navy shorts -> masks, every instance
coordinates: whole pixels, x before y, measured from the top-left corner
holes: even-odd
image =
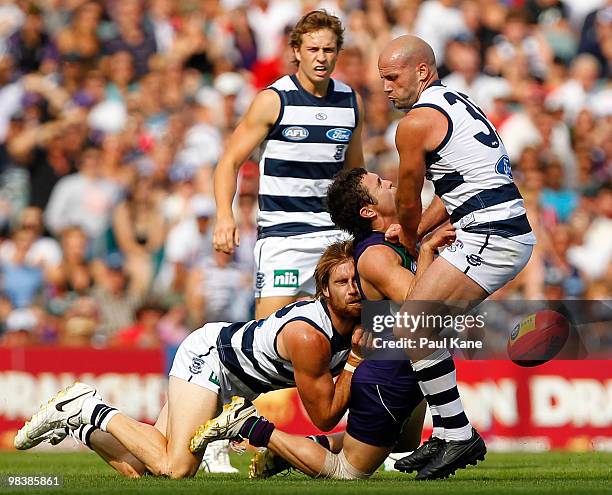
[[[391,377],[385,381],[383,376],[379,376],[380,380],[373,379],[373,375],[382,375],[386,370],[380,368],[372,369],[375,362],[364,361],[357,369],[351,384],[351,394],[346,432],[356,439],[373,446],[388,447],[395,445],[399,438],[403,425],[416,407],[424,398],[413,371],[406,371]],[[365,381],[361,381],[362,375]]]

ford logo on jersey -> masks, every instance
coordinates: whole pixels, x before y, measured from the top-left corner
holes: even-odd
[[[502,155],[496,164],[496,173],[507,176],[512,179],[513,178],[512,173],[509,157],[506,155]]]
[[[309,131],[303,127],[297,126],[292,126],[283,130],[282,135],[287,139],[293,141],[300,141],[306,139],[309,135]]]
[[[342,128],[334,128],[327,131],[326,134],[327,138],[333,141],[345,143],[349,141],[352,135],[352,131],[348,129]]]

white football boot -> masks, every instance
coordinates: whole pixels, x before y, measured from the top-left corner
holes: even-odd
[[[212,473],[227,473],[234,474],[239,473],[239,470],[231,465],[229,454],[229,440],[220,440],[209,443],[206,448],[202,461],[201,467],[206,471]]]
[[[42,442],[48,440],[58,444],[63,438],[60,430],[67,428],[73,430],[81,424],[81,414],[83,402],[96,394],[96,389],[86,384],[78,382],[59,392],[45,404],[41,405],[38,411],[32,417],[18,432],[14,440],[15,449],[24,450],[29,449]]]
[[[233,396],[231,402],[223,406],[223,410],[219,416],[208,421],[197,429],[190,443],[190,449],[192,453],[203,452],[208,444],[216,440],[231,439],[239,437],[239,432],[246,419],[253,416],[257,416],[257,411],[251,402],[241,397]]]

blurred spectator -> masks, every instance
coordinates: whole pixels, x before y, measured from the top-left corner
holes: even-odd
[[[300,2],[293,0],[253,0],[248,3],[247,12],[248,21],[251,28],[255,34],[255,39],[257,46],[258,58],[265,61],[272,59],[279,55],[280,43],[285,27],[294,25],[301,15]]]
[[[93,147],[89,147],[84,150],[76,173],[60,179],[52,192],[46,212],[46,223],[51,232],[57,235],[65,228],[71,226],[79,226],[86,232],[94,250],[98,250],[111,220],[112,210],[118,199],[120,191],[119,186],[101,177],[101,170],[99,165],[100,151]]]
[[[234,262],[231,255],[218,251],[214,251],[212,257],[204,259],[190,271],[186,291],[186,297],[191,319],[197,326],[201,326],[204,322],[224,321],[228,322],[237,321],[244,321],[248,319],[251,299],[252,273],[243,271],[238,263]]]
[[[8,347],[17,347],[28,346],[36,343],[35,333],[35,329],[38,323],[35,315],[33,311],[26,308],[13,310],[9,315],[6,321],[5,333],[0,335],[0,345]]]
[[[138,291],[140,288],[131,283],[124,270],[122,255],[113,252],[105,258],[103,262],[99,263],[95,271],[96,281],[91,294],[100,312],[100,324],[97,330],[96,338],[102,342],[108,343],[120,329],[130,325],[134,318],[136,310],[142,301],[144,294]]]
[[[62,260],[60,265],[51,270],[48,277],[49,285],[49,291],[48,295],[51,313],[63,314],[76,298],[87,293],[94,284],[94,277],[92,269],[87,259],[87,237],[83,230],[78,227],[68,227],[62,231],[61,236]]]
[[[579,197],[575,191],[563,187],[563,170],[561,164],[557,161],[549,163],[545,170],[546,186],[542,192],[540,206],[545,210],[553,210],[556,220],[561,222],[566,223],[578,205]]]
[[[456,0],[430,0],[421,4],[415,23],[414,30],[414,34],[421,37],[431,45],[435,55],[437,64],[442,65],[445,61],[445,47],[448,41],[454,37],[462,34],[467,33],[467,28],[461,11]]]
[[[161,339],[158,330],[158,325],[160,320],[163,315],[163,310],[160,306],[153,302],[146,302],[136,310],[135,315],[136,321],[131,325],[118,331],[113,340],[114,345],[124,348],[136,347],[141,348],[153,348],[160,347],[161,343]]]
[[[32,229],[24,227],[18,227],[13,233],[10,239],[0,243],[0,270],[3,292],[7,294],[13,306],[17,308],[22,308],[33,304],[43,287],[43,269],[35,263],[32,257],[28,258],[28,253],[32,252],[33,245],[37,235]]]
[[[118,249],[124,257],[124,266],[134,285],[138,287],[140,292],[146,292],[150,285],[157,267],[160,261],[160,252],[163,246],[166,231],[159,201],[160,199],[153,186],[153,180],[149,177],[139,177],[126,199],[119,203],[114,211],[111,234],[111,251]]]
[[[494,99],[510,94],[511,89],[509,84],[505,79],[498,77],[493,77],[482,73],[480,69],[481,65],[480,57],[476,47],[470,44],[460,43],[457,48],[457,52],[454,62],[456,65],[452,73],[442,79],[443,83],[456,90],[466,94],[475,101],[482,110],[488,115],[494,110]]]
[[[57,38],[57,48],[61,54],[75,54],[84,59],[91,60],[99,54],[100,50],[100,41],[97,36],[97,30],[102,12],[100,5],[93,1],[87,1],[82,3],[73,11],[71,20],[69,25],[58,33]]]
[[[145,28],[142,9],[139,0],[121,0],[123,1],[113,3],[113,10],[112,14],[116,27],[116,34],[104,44],[104,51],[108,54],[114,54],[118,52],[126,51],[133,57],[135,75],[140,78],[147,73],[149,69],[148,62],[150,56],[156,52],[157,48],[154,34]]]
[[[610,279],[612,260],[612,245],[609,241],[612,237],[612,184],[608,182],[598,193],[594,207],[594,217],[585,233],[582,245],[572,248],[568,253],[569,259],[592,279],[596,280],[607,279],[607,283],[610,284]]]
[[[58,344],[69,347],[86,347],[96,343],[93,339],[99,322],[99,315],[98,308],[94,300],[89,297],[79,297],[65,314],[63,318],[63,326]]]
[[[165,263],[161,270],[158,281],[160,290],[170,290],[181,293],[185,290],[189,270],[212,255],[212,235],[211,220],[214,215],[215,209],[214,201],[210,198],[202,196],[193,196],[190,207],[192,216],[173,227],[168,235],[165,247]]]
[[[32,3],[28,3],[27,9],[25,13],[25,18],[20,30],[14,33],[8,40],[8,49],[17,67],[21,73],[27,73],[39,70],[45,60],[57,58],[57,53],[53,42],[44,30],[42,13],[39,7]]]

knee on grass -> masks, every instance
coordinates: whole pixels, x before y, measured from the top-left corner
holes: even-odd
[[[153,475],[167,477],[173,479],[180,479],[192,477],[196,474],[200,464],[196,463],[162,461],[155,465],[149,467],[149,472]]]
[[[319,478],[345,480],[349,480],[366,479],[370,477],[372,473],[363,472],[357,469],[348,462],[343,451],[341,451],[338,455],[328,451],[321,472],[315,477]]]

